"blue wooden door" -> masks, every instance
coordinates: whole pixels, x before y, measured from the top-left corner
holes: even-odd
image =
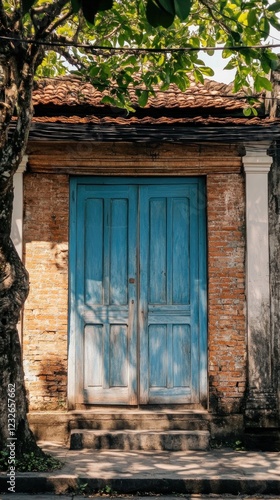
[[[185,184],[177,181],[177,184],[167,184],[143,186],[140,193],[140,370],[140,403],[163,403],[175,404],[200,402],[200,378],[205,375],[201,372],[201,363],[205,347],[203,339],[205,332],[200,331],[204,321],[200,322],[200,301],[204,301],[205,284],[199,266],[205,257],[204,229],[201,218],[201,211],[198,185],[190,183]]]
[[[128,186],[120,186],[79,184],[77,188],[76,248],[75,269],[75,287],[74,304],[76,324],[75,334],[76,352],[76,368],[78,401],[82,403],[95,404],[137,404],[136,372],[137,338],[136,315],[136,210],[137,188]]]
[[[77,179],[72,181],[73,192],[71,234],[73,242],[71,252],[72,311],[70,324],[70,343],[75,344],[74,362],[76,402],[92,404],[183,404],[204,402],[206,398],[206,300],[205,206],[202,180],[198,179],[126,179]]]

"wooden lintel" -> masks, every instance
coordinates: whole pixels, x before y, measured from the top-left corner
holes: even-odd
[[[90,143],[64,142],[51,144],[29,143],[28,153],[29,157],[29,171],[41,173],[59,173],[77,175],[165,175],[207,175],[213,173],[240,173],[242,165],[241,157],[237,145],[200,144],[187,145],[177,144],[160,144],[106,143]]]

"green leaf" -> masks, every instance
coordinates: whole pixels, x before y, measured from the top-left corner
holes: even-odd
[[[175,11],[174,2],[173,0],[157,0],[157,2],[158,6],[174,16],[175,15]]]
[[[208,76],[214,76],[214,72],[212,68],[206,67],[200,67],[199,69],[202,74]]]
[[[97,11],[96,6],[93,10],[93,2],[90,0],[81,0],[82,6],[82,11],[85,18],[90,24],[94,24],[94,22]]]
[[[280,12],[280,1],[278,1],[274,3],[269,6],[267,10],[269,11],[276,12]]]
[[[257,74],[255,80],[255,88],[257,92],[259,92],[264,89],[267,90],[271,91],[272,89],[272,85],[270,81],[265,77],[261,76]]]
[[[29,11],[33,5],[36,1],[37,0],[21,0],[22,10],[23,15],[24,15],[29,12]]]
[[[215,47],[215,41],[212,36],[208,36],[207,40],[206,41],[206,46],[211,47]],[[209,56],[213,56],[215,52],[214,50],[208,50],[207,53]]]
[[[101,103],[106,104],[104,105],[116,106],[116,99],[110,96],[104,96],[101,101]]]
[[[169,82],[165,82],[162,86],[161,84],[160,90],[163,92],[169,89],[170,84]]]
[[[270,23],[272,26],[273,27],[277,30],[280,31],[280,22],[278,22],[278,20],[272,17],[271,17],[269,21],[270,21]]]
[[[265,53],[268,58],[272,61],[274,61],[278,62],[279,59],[277,54],[274,53],[268,50]]]
[[[111,9],[113,4],[113,0],[81,0],[82,9],[84,17],[85,17],[86,21],[93,25],[94,23],[97,12]]]
[[[219,8],[220,12],[223,12],[225,7],[226,7],[227,1],[228,0],[221,0],[219,4]]]
[[[269,72],[271,68],[271,62],[269,58],[267,57],[265,53],[260,57],[261,66],[263,70],[265,73],[269,73]]]
[[[257,15],[255,10],[253,9],[251,9],[248,14],[247,20],[250,27],[254,27],[257,21]]]
[[[186,80],[184,76],[180,75],[175,75],[172,80],[182,92],[185,92],[189,85],[189,81],[188,79]]]
[[[248,24],[248,14],[250,14],[246,11],[245,11],[241,12],[241,13],[238,18],[238,22],[247,26]]]
[[[127,64],[125,65],[130,65],[130,64],[134,66],[137,64],[137,58],[133,55],[132,55],[128,57],[125,62]]]
[[[260,29],[263,35],[264,33],[265,37],[266,38],[267,38],[269,34],[270,30],[270,25],[268,20],[264,15],[261,19],[260,24]]]
[[[181,21],[183,21],[189,16],[192,4],[192,1],[190,0],[174,0],[175,12]]]
[[[158,66],[162,66],[165,62],[165,55],[163,54],[161,54],[157,62]]]
[[[222,58],[225,59],[226,59],[232,56],[234,52],[234,51],[230,49],[226,49],[226,47],[222,52]]]
[[[89,74],[92,78],[96,77],[99,72],[100,67],[99,69],[98,65],[94,65],[94,66],[89,67]]]
[[[78,13],[81,8],[82,4],[81,5],[81,0],[71,0],[71,5],[74,13]]]
[[[248,108],[243,109],[243,112],[244,116],[249,117],[247,116],[251,116],[252,112],[252,108],[250,107],[246,107]]]
[[[194,73],[195,81],[198,82],[202,83],[202,84],[204,83],[204,79],[202,73],[198,69],[194,69]]]
[[[270,63],[270,67],[273,71],[278,70],[279,66],[279,60],[278,55],[268,50],[265,53],[266,57],[269,59]]]
[[[99,11],[103,11],[110,10],[112,8],[113,4],[113,0],[98,0],[97,4],[98,6],[98,13]]]
[[[239,33],[232,31],[231,30],[231,35],[234,41],[234,43],[239,43],[241,41],[241,37]]]
[[[236,60],[234,59],[232,60],[230,60],[227,65],[222,69],[226,70],[231,70],[236,68],[238,64]]]
[[[166,28],[170,27],[174,20],[174,15],[173,15],[169,13],[165,10],[160,8],[153,0],[148,0],[146,7],[146,13],[147,19],[150,25],[154,27],[157,27],[162,26]]]
[[[145,90],[141,92],[138,98],[138,102],[141,107],[145,107],[147,103],[149,95],[148,91],[146,90]]]
[[[200,48],[201,46],[201,41],[199,37],[195,37],[193,36],[190,40],[190,46]]]

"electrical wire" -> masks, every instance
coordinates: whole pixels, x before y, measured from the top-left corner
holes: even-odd
[[[29,39],[25,39],[14,37],[0,36],[0,41],[7,42],[14,41],[12,42],[54,47],[70,47],[90,49],[93,51],[104,51],[124,53],[144,53],[142,54],[150,53],[161,54],[165,53],[182,52],[216,51],[230,50],[235,51],[241,51],[247,49],[258,49],[279,48],[280,44],[252,45],[229,46],[215,47],[208,46],[192,47],[164,48],[145,48],[137,47],[133,48],[129,47],[110,47],[90,44],[86,44],[70,41],[72,42],[54,42]]]

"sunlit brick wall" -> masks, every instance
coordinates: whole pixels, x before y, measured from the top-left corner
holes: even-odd
[[[27,387],[29,393],[30,409],[56,409],[65,407],[66,399],[67,373],[67,341],[68,301],[68,190],[68,176],[62,175],[24,174],[24,244],[25,264],[29,273],[30,285],[30,293],[24,308],[23,337],[23,345],[24,365]]]
[[[232,175],[208,175],[207,180],[208,241],[208,324],[210,407],[213,411],[238,412],[242,407],[246,382],[246,373],[245,369],[246,359],[245,310],[245,204],[244,179],[242,174],[234,174]]]

